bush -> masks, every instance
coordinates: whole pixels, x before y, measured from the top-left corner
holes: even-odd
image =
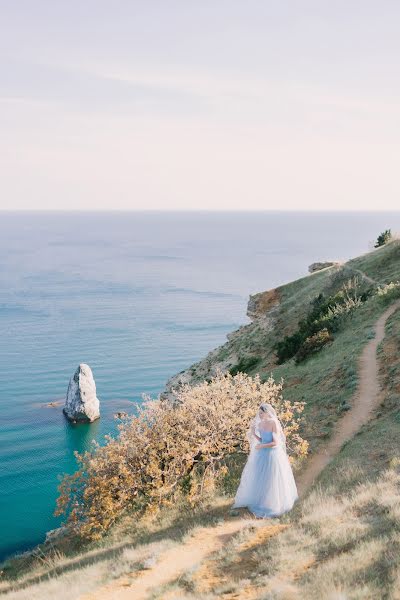
[[[326,328],[319,331],[312,336],[307,338],[302,345],[297,353],[295,357],[295,361],[297,364],[304,361],[311,355],[321,350],[325,346],[333,341],[333,337]]]
[[[282,364],[294,356],[300,347],[303,340],[303,338],[300,332],[296,332],[296,333],[290,336],[286,336],[282,341],[278,342],[275,346],[278,364]]]
[[[307,442],[298,435],[298,426],[305,403],[285,401],[282,396],[282,383],[276,384],[271,376],[265,383],[261,383],[259,376],[253,378],[240,373],[235,376],[219,374],[210,381],[193,387],[187,385],[174,393],[174,401],[148,399],[138,409],[137,414],[121,424],[118,439],[107,437],[105,446],[94,445],[92,450],[80,455],[76,453],[80,469],[72,475],[66,475],[60,485],[56,514],[66,514],[68,527],[83,538],[99,539],[126,510],[147,511],[155,510],[158,506],[170,504],[183,496],[193,506],[214,490],[216,484],[227,472],[226,461],[235,454],[249,450],[246,434],[251,419],[262,402],[270,402],[275,407],[284,427],[290,451],[294,458],[307,453]]]
[[[319,327],[318,320],[327,308],[327,302],[323,294],[319,294],[311,303],[311,309],[307,317],[299,322],[298,330],[293,334],[286,337],[275,345],[275,349],[277,354],[278,363],[281,364],[293,357],[297,353],[305,339],[317,331]]]
[[[378,237],[374,247],[376,248],[381,247],[388,243],[392,238],[392,234],[390,229],[388,229],[381,233]]]
[[[346,318],[356,309],[361,306],[362,302],[361,296],[356,298],[351,298],[345,299],[343,302],[339,302],[329,307],[325,315],[321,319],[321,323],[325,324],[325,328],[332,332],[338,331]]]
[[[396,282],[390,282],[389,284],[378,287],[377,292],[377,296],[386,304],[388,304],[394,300],[400,297],[400,282],[398,281]]]
[[[239,373],[247,373],[258,365],[260,361],[260,358],[255,356],[248,356],[246,357],[241,357],[237,365],[233,366],[229,371],[233,377]]]
[[[297,355],[307,340],[314,337],[321,331],[326,330],[331,334],[335,333],[343,324],[346,318],[366,300],[371,295],[371,290],[367,290],[362,293],[359,290],[359,282],[357,278],[353,278],[348,280],[336,294],[327,298],[322,294],[316,297],[311,304],[311,309],[306,318],[299,322],[298,329],[294,334],[286,337],[275,345],[278,364],[281,364]]]

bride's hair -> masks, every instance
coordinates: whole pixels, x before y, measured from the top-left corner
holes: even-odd
[[[277,415],[275,410],[272,406],[272,405],[267,403],[263,403],[259,406],[259,410],[260,410],[268,415],[272,418],[277,418]]]

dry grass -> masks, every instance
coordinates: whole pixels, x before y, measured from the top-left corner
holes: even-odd
[[[131,574],[147,568],[157,561],[159,555],[174,546],[178,546],[178,542],[166,539],[162,541],[139,545],[135,547],[125,547],[116,555],[110,558],[100,560],[94,555],[87,566],[75,566],[70,562],[62,559],[51,564],[46,560],[47,571],[53,572],[57,571],[61,574],[45,577],[46,569],[42,574],[38,583],[12,591],[12,586],[8,586],[9,591],[6,596],[7,600],[39,599],[44,600],[48,598],[66,599],[77,598],[82,594],[90,592],[109,581],[120,578],[126,574]],[[14,584],[17,589],[23,582]],[[84,553],[82,557],[88,558]],[[4,585],[3,591],[7,590]]]
[[[179,546],[200,527],[212,527],[219,523],[229,510],[232,501],[224,497],[213,497],[212,503],[208,502],[194,509],[183,503],[163,509],[157,514],[148,516],[138,521],[134,515],[126,515],[101,542],[89,544],[78,550],[71,552],[64,546],[64,553],[43,545],[32,552],[15,559],[11,559],[4,564],[4,578],[0,585],[0,594],[6,594],[6,599],[43,598],[63,598],[64,588],[68,591],[68,598],[73,599],[127,573],[134,573],[157,561],[157,557],[170,548]],[[74,586],[69,585],[71,574],[74,579]]]
[[[379,598],[397,598],[400,572],[400,474],[396,466],[385,471],[376,480],[360,484],[341,497],[336,495],[334,486],[324,489],[318,485],[286,523],[275,523],[263,528],[249,527],[230,540],[222,550],[210,557],[193,571],[153,592],[153,599],[181,598],[209,600],[223,599],[284,600],[303,598],[310,600],[375,600]]]

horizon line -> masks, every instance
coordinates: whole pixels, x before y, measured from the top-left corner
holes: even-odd
[[[38,208],[4,209],[0,208],[0,213],[6,214],[31,213],[126,213],[145,213],[149,214],[158,213],[194,213],[214,214],[251,213],[324,213],[328,214],[337,213],[396,213],[400,213],[400,209],[392,209],[388,208],[380,209],[284,209],[203,209],[199,208],[189,209],[130,209],[129,208],[123,209],[108,208],[92,209],[88,208],[84,209],[69,209],[65,208],[56,209]]]

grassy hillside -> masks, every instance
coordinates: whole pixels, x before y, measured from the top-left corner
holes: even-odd
[[[384,401],[378,414],[341,452],[327,468],[313,488],[290,515],[270,522],[270,527],[259,533],[252,524],[229,538],[221,549],[177,581],[172,581],[153,594],[152,598],[274,598],[278,599],[299,598],[400,598],[400,453],[400,310],[390,318],[379,354]],[[329,296],[336,293],[351,276],[360,278],[363,289],[376,290],[377,286],[400,280],[400,244],[396,241],[374,252],[278,288],[267,302],[258,301],[262,309],[253,322],[232,335],[225,345],[187,372],[191,382],[209,376],[216,364],[228,369],[241,366],[250,373],[285,378],[284,395],[290,399],[305,400],[307,404],[302,434],[309,438],[312,453],[330,436],[333,426],[348,408],[357,385],[357,362],[364,346],[371,337],[372,327],[391,298],[372,295],[346,321],[346,326],[335,333],[333,342],[299,365],[292,359],[280,365],[276,364],[275,343],[292,332],[309,311],[312,300],[321,293]],[[82,547],[74,540],[60,540],[4,564],[0,589],[7,599],[38,598],[74,598],[122,575],[143,571],[168,549],[178,548],[195,534],[200,526],[211,528],[225,519],[244,462],[242,458],[233,463],[217,495],[194,510],[182,505],[169,508],[154,516],[138,521],[134,515],[127,515],[100,541]]]
[[[375,418],[354,438],[346,445],[338,456],[325,470],[312,490],[288,517],[272,527],[270,538],[251,545],[251,558],[244,548],[243,536],[233,541],[215,560],[213,566],[214,577],[219,573],[220,586],[224,581],[228,591],[224,598],[243,597],[283,599],[295,598],[320,599],[354,599],[400,598],[400,310],[390,320],[385,339],[380,349],[381,379],[385,392],[382,406]],[[192,589],[187,598],[201,598],[206,586],[200,583],[195,572],[186,584]],[[254,532],[249,531],[248,539],[254,539]],[[217,593],[206,598],[221,597]]]
[[[357,363],[364,344],[370,339],[373,325],[383,310],[380,298],[374,297],[357,310],[343,329],[336,334],[332,344],[305,363],[297,364],[292,359],[281,365],[276,364],[275,344],[285,336],[294,332],[300,320],[307,316],[312,300],[322,293],[326,296],[334,295],[349,279],[357,277],[363,290],[375,290],[378,286],[400,280],[400,241],[394,241],[386,246],[341,265],[326,269],[275,289],[272,303],[263,303],[263,294],[258,295],[261,308],[253,322],[229,336],[229,341],[179,376],[185,381],[194,383],[211,376],[219,366],[224,370],[242,370],[252,375],[259,373],[266,379],[272,372],[276,380],[284,379],[286,397],[291,400],[306,400],[305,422],[302,433],[310,442],[311,451],[317,449],[321,441],[329,436],[336,421],[349,407],[350,400],[357,386]],[[172,383],[177,384],[180,378],[175,378]]]

